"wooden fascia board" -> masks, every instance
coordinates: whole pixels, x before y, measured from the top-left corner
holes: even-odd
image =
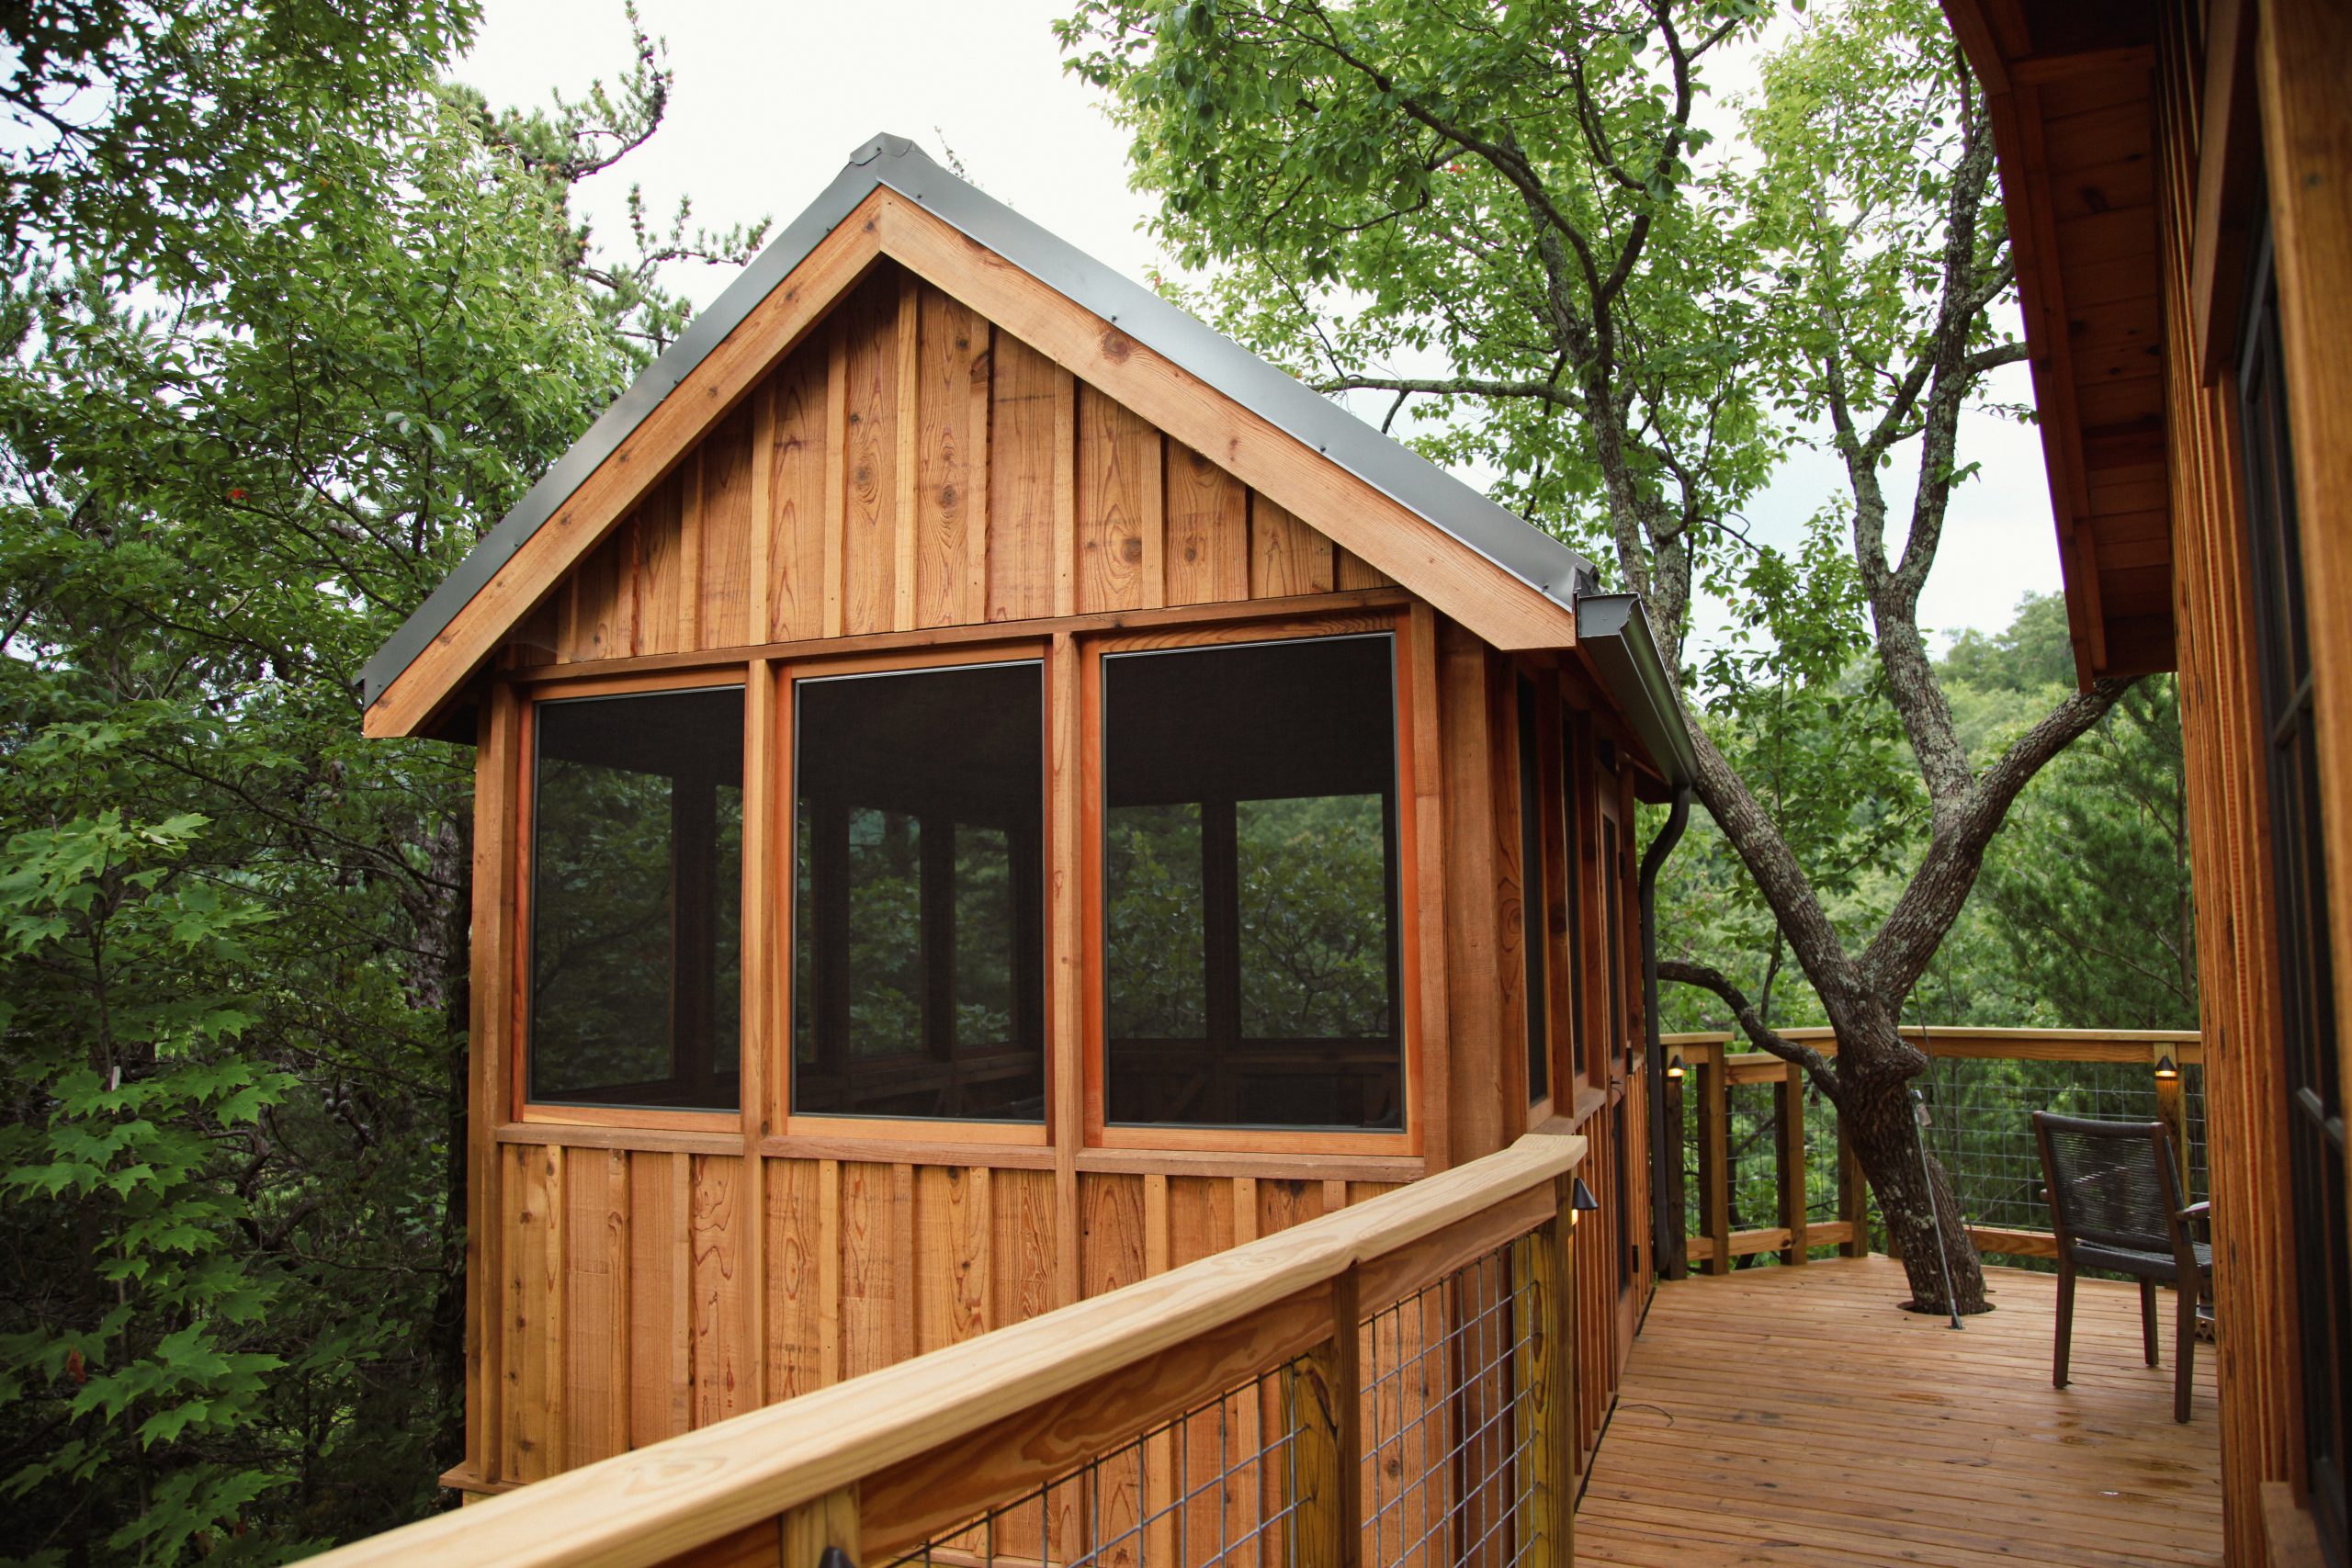
[[[1988,95],[1988,105],[1994,118],[1996,152],[2013,250],[2019,257],[2018,281],[2029,346],[2029,366],[2040,414],[2040,431],[2058,538],[2061,572],[2078,675],[2086,686],[2105,665],[2104,622],[2090,532],[2085,522],[2088,512],[2065,302],[2042,141],[2039,89],[2027,85]]]
[[[366,712],[368,736],[407,736],[422,731],[490,657],[501,637],[640,501],[699,439],[795,347],[878,257],[888,256],[1228,470],[1498,649],[1563,649],[1575,644],[1574,612],[1208,384],[887,186],[877,187],[592,472]]]
[[[539,599],[609,533],[708,431],[817,325],[880,254],[878,209],[888,192],[877,190],[864,200],[697,365],[534,532],[366,711],[363,730],[370,737],[404,737],[421,732],[485,661],[509,629],[529,614]]]
[[[880,193],[881,250],[888,256],[1251,486],[1494,647],[1509,650],[1568,648],[1576,642],[1573,611],[1193,374],[918,205],[886,190]]]

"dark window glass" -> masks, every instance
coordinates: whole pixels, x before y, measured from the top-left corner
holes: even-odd
[[[743,695],[740,687],[541,703],[534,711],[537,747],[531,868],[528,1091],[533,1102],[724,1110],[739,1106]]]
[[[1396,795],[1393,639],[1383,635],[1105,656],[1102,664],[1106,1119],[1120,1123],[1398,1129],[1404,1121],[1397,953]]]
[[[2347,1413],[2352,1411],[2352,1267],[2347,1264],[2346,1150],[2320,772],[2306,599],[2285,377],[2280,364],[2277,296],[2266,237],[2260,248],[2242,349],[2239,386],[2255,621],[2266,738],[2286,1085],[2288,1146],[2306,1447],[2313,1516],[2329,1562],[2341,1565],[2352,1557],[2347,1523]]]
[[[1521,830],[1521,944],[1524,953],[1528,1088],[1531,1103],[1544,1100],[1549,1092],[1548,991],[1546,946],[1548,939],[1537,740],[1536,694],[1532,683],[1522,675],[1517,682],[1519,779]]]
[[[1027,662],[797,681],[792,1111],[797,1114],[1039,1122],[1044,1117],[1042,837],[1044,749],[1041,667]]]

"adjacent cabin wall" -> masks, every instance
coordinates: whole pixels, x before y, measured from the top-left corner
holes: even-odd
[[[1631,775],[1602,759],[1594,691],[1572,665],[1508,658],[1402,593],[1316,530],[1008,334],[884,262],[517,626],[487,685],[478,796],[469,1449],[453,1483],[480,1490],[526,1482],[909,1358],[1280,1230],[1499,1147],[1539,1122],[1591,1137],[1584,1171],[1602,1207],[1578,1225],[1578,1452],[1599,1440],[1636,1310],[1649,1291],[1639,1028],[1638,944],[1629,919],[1603,952],[1608,879],[1633,910]],[[1076,670],[1064,632],[1100,630],[1124,613],[1268,601],[1370,592],[1408,619],[1400,643],[1417,845],[1408,886],[1421,937],[1401,955],[1416,976],[1419,1156],[1087,1149],[1062,1098],[1044,1146],[783,1135],[762,1122],[761,1064],[779,1058],[775,864],[754,853],[754,949],[746,954],[746,1114],[703,1131],[518,1119],[514,1105],[519,694],[523,683],[645,666],[752,672],[751,768],[766,767],[764,647],[805,660],[832,638],[956,644],[987,624],[1021,621],[1055,637],[1051,670]],[[1532,896],[1521,885],[1515,682],[1525,670],[1544,695],[1546,858]],[[1527,1091],[1523,943],[1532,929],[1549,941],[1554,1095],[1536,1107]],[[1047,1013],[1057,1075],[1077,1018],[1077,967],[1055,953]],[[1609,966],[1623,987],[1623,1039],[1603,1040]],[[1613,863],[1601,854],[1602,794],[1623,826]],[[1570,1082],[1571,1021],[1581,1014],[1587,1075]],[[1080,931],[1056,890],[1054,930]],[[1053,674],[1055,712],[1076,704]]]
[[[885,260],[547,596],[508,641],[502,663],[514,669],[1007,621],[1383,588],[1390,581],[1282,508],[939,290]]]

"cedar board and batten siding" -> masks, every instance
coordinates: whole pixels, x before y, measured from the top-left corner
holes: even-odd
[[[508,671],[1055,617],[1388,589],[1392,581],[1220,467],[931,285],[884,260],[660,482],[512,631],[499,660]]]
[[[482,707],[474,1099],[475,1298],[469,1349],[469,1487],[526,1483],[956,1342],[1295,1224],[1505,1145],[1527,1126],[1513,661],[1396,586],[1308,524],[939,289],[880,260],[511,631]],[[956,649],[1018,622],[1046,640],[1054,774],[1069,765],[1078,631],[1136,612],[1172,629],[1192,611],[1227,619],[1259,604],[1287,621],[1316,611],[1402,616],[1399,671],[1415,845],[1405,883],[1419,936],[1406,951],[1419,1063],[1414,1155],[1166,1153],[1081,1147],[1075,1103],[1079,915],[1059,851],[1048,890],[1053,1142],[989,1147],[915,1126],[905,1140],[780,1134],[761,1067],[784,1060],[781,829],[747,822],[745,1114],[650,1128],[513,1116],[522,975],[515,902],[522,685],[611,672],[750,679],[748,770],[777,765],[774,667],[750,650],[821,659],[826,647]],[[1610,1103],[1630,1093],[1605,1067],[1554,1104],[1593,1139],[1587,1170],[1605,1206],[1577,1231],[1577,1453],[1597,1442],[1622,1353]],[[1600,994],[1602,877],[1591,788],[1631,789],[1622,773],[1568,779],[1545,769],[1547,793],[1571,785],[1589,993]],[[1628,1107],[1632,1215],[1647,1204],[1637,1082]],[[1588,1000],[1589,1061],[1618,1058],[1597,1036],[1606,1010]],[[1537,906],[1565,942],[1565,897]],[[1552,963],[1555,1018],[1573,968]],[[1565,717],[1585,733],[1611,721],[1589,710]],[[1555,1032],[1555,1081],[1570,1056]]]

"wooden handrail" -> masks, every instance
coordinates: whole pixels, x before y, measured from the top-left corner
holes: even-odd
[[[1587,1151],[1583,1136],[1536,1133],[1493,1155],[1302,1224],[1012,1325],[313,1558],[329,1568],[426,1562],[453,1568],[635,1568],[666,1562],[773,1519],[808,1518],[855,1487],[874,1507],[864,1534],[869,1557],[919,1543],[933,1529],[963,1523],[974,1500],[1010,1495],[1079,1437],[1112,1442],[1193,1401],[1280,1367],[1356,1321],[1558,1218],[1560,1190]],[[1137,1377],[1115,1385],[1117,1430],[1087,1428],[1069,1397],[1141,1369],[1173,1387],[1158,1391]]]
[[[1838,1127],[1839,1220],[1808,1226],[1802,1218],[1805,1162],[1802,1142],[1784,1136],[1775,1153],[1781,1199],[1774,1225],[1734,1231],[1729,1217],[1728,1089],[1742,1084],[1772,1083],[1784,1125],[1801,1110],[1801,1068],[1768,1053],[1730,1049],[1740,1037],[1726,1032],[1665,1033],[1661,1043],[1682,1058],[1690,1087],[1668,1083],[1669,1116],[1679,1116],[1684,1093],[1696,1095],[1701,1122],[1699,1140],[1701,1235],[1685,1236],[1681,1206],[1669,1205],[1674,1255],[1664,1260],[1668,1274],[1679,1279],[1694,1262],[1711,1273],[1726,1272],[1735,1258],[1777,1251],[1790,1263],[1804,1262],[1805,1247],[1836,1243],[1848,1257],[1869,1250],[1867,1197],[1842,1122]],[[1938,1026],[1905,1025],[1901,1034],[1940,1059],[2000,1059],[2154,1066],[2162,1055],[2182,1067],[2202,1066],[2201,1035],[2198,1031],[2061,1029]],[[2049,1232],[1978,1226],[1971,1232],[1982,1250],[2015,1256],[2054,1256],[2055,1240]],[[2184,1187],[2189,1175],[2186,1109],[2178,1077],[2154,1080],[2158,1117],[2171,1125]],[[1834,1030],[1823,1026],[1780,1030],[1782,1036],[1834,1056],[1838,1047]]]

